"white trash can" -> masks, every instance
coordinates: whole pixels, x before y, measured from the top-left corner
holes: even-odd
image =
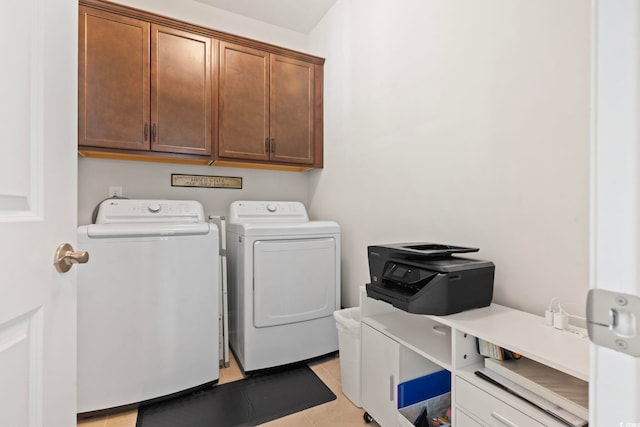
[[[340,310],[334,312],[334,317],[336,321],[336,326],[338,330],[341,379],[342,392],[348,398],[357,406],[361,408],[361,389],[360,385],[361,373],[361,316],[360,307],[353,307]]]

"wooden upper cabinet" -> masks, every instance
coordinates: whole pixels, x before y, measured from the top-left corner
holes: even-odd
[[[315,165],[316,155],[316,110],[315,66],[311,63],[231,43],[220,42],[220,62],[218,158],[225,160],[230,159],[306,165]],[[321,127],[321,112],[320,116],[319,127]]]
[[[220,42],[219,80],[219,115],[218,156],[224,158],[268,161],[269,154],[269,56],[267,52],[225,42]]]
[[[116,3],[99,0],[79,0],[79,125],[79,151],[83,156],[161,161],[177,161],[190,163],[300,170],[323,167],[323,69],[324,59],[284,48],[176,20]]]
[[[212,157],[212,42],[210,38],[88,7],[80,7],[79,50],[79,147],[98,147],[117,150],[130,150],[187,154]]]
[[[211,65],[212,39],[163,26],[151,25],[151,124],[151,149],[155,151],[203,155],[211,155],[212,127],[212,86]]]
[[[149,87],[149,23],[102,11],[80,6],[79,52],[79,146],[86,146],[141,150],[149,150],[150,142],[148,137],[150,104]],[[145,125],[147,129],[147,137],[145,138]]]
[[[290,163],[313,164],[314,159],[314,68],[313,64],[282,56],[272,54],[270,62],[270,136],[271,160]]]

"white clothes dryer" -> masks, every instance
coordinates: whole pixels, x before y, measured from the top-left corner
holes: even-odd
[[[227,234],[229,317],[229,333],[230,345],[241,367],[247,372],[298,362],[338,351],[338,340],[333,311],[340,309],[340,230],[337,223],[330,221],[310,221],[304,205],[298,202],[276,202],[238,201],[231,204]]]
[[[217,382],[219,376],[218,345],[219,245],[217,225],[206,222],[201,204],[195,201],[108,199],[100,203],[95,224],[80,226],[78,230],[78,246],[89,253],[90,261],[78,271],[78,376],[77,411],[85,416],[132,405]]]

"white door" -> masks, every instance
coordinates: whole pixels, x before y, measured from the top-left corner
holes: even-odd
[[[75,333],[76,287],[76,268],[65,274],[58,273],[53,266],[54,251],[62,241],[74,244],[76,236],[77,160],[77,0],[23,0],[0,2],[0,51],[3,57],[0,75],[0,380],[0,427],[22,427],[31,426],[64,427],[75,425],[75,376],[76,350]]]
[[[593,0],[592,75],[593,85],[592,170],[591,287],[640,296],[640,38],[640,4],[635,0]],[[590,400],[590,426],[640,427],[640,359],[606,348],[591,344]],[[637,321],[640,322],[640,313],[635,313]]]

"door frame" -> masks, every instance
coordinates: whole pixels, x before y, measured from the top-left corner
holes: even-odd
[[[635,0],[592,0],[591,63],[591,165],[590,287],[640,296],[640,269],[637,261],[640,256],[640,150],[639,146],[640,120],[640,7]],[[640,398],[640,359],[591,343],[590,348],[590,425],[640,426],[640,407],[636,406]]]

